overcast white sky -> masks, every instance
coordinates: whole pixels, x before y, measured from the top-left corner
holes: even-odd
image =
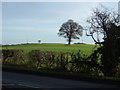
[[[117,11],[118,7],[118,2],[2,2],[2,28],[3,44],[11,44],[22,43],[26,43],[27,41],[31,43],[38,43],[36,42],[40,39],[42,42],[43,43],[67,43],[65,38],[61,37],[58,37],[57,33],[61,25],[69,19],[72,19],[77,22],[84,27],[87,25],[86,22],[87,18],[91,15],[91,10],[96,7],[100,7],[100,3],[101,4],[113,11]],[[79,40],[74,40],[74,42],[82,42],[82,39],[84,43],[92,44],[94,43],[90,37],[86,37],[84,34],[83,37]]]

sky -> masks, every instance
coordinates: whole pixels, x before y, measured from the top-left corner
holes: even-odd
[[[101,7],[99,6],[102,5],[108,8],[112,11],[117,11],[118,7],[118,3],[116,2],[2,2],[2,44],[12,44],[31,43],[38,43],[38,40],[41,40],[41,43],[67,43],[66,39],[62,37],[58,37],[58,35],[57,34],[60,28],[63,23],[68,21],[68,19],[71,19],[80,24],[81,26],[86,27],[87,25],[86,21],[89,16],[90,18],[92,10],[93,9],[97,7]],[[72,40],[74,41],[71,43],[81,42],[89,44],[94,44],[94,42],[91,37],[86,37],[84,32],[83,35],[80,39],[76,40]]]

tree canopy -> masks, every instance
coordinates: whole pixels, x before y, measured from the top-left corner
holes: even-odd
[[[64,23],[63,23],[59,30],[58,35],[60,36],[64,36],[62,37],[67,38],[68,44],[70,44],[73,38],[74,39],[80,39],[79,36],[82,36],[83,31],[83,27],[77,23],[70,19],[66,22]]]

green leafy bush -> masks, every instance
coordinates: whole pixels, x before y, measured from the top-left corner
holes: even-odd
[[[98,64],[93,60],[92,60],[85,55],[79,55],[72,53],[58,53],[49,51],[33,50],[30,52],[30,56],[29,54],[30,58],[29,65],[31,65],[31,67],[42,68],[50,68],[55,70],[59,70],[72,72],[84,73],[88,73],[94,75],[101,75],[98,73],[101,73],[99,67],[97,67]]]
[[[23,64],[24,62],[24,54],[23,50],[7,50],[3,49],[2,51],[3,55],[3,58],[2,63],[5,64]]]
[[[66,69],[66,66],[68,62],[68,55],[67,55],[63,53],[58,53],[50,51],[46,51],[36,50],[32,50],[30,53],[30,62],[29,63],[31,64],[28,64],[34,67],[40,68],[44,67],[49,68],[53,68]]]

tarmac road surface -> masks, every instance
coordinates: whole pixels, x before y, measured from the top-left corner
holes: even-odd
[[[100,83],[96,83],[85,81],[69,80],[69,79],[53,78],[55,77],[41,76],[36,75],[24,74],[20,73],[8,72],[3,71],[2,74],[2,85],[3,83],[2,87],[5,88],[116,88],[120,90],[120,86],[116,85],[104,84]]]

